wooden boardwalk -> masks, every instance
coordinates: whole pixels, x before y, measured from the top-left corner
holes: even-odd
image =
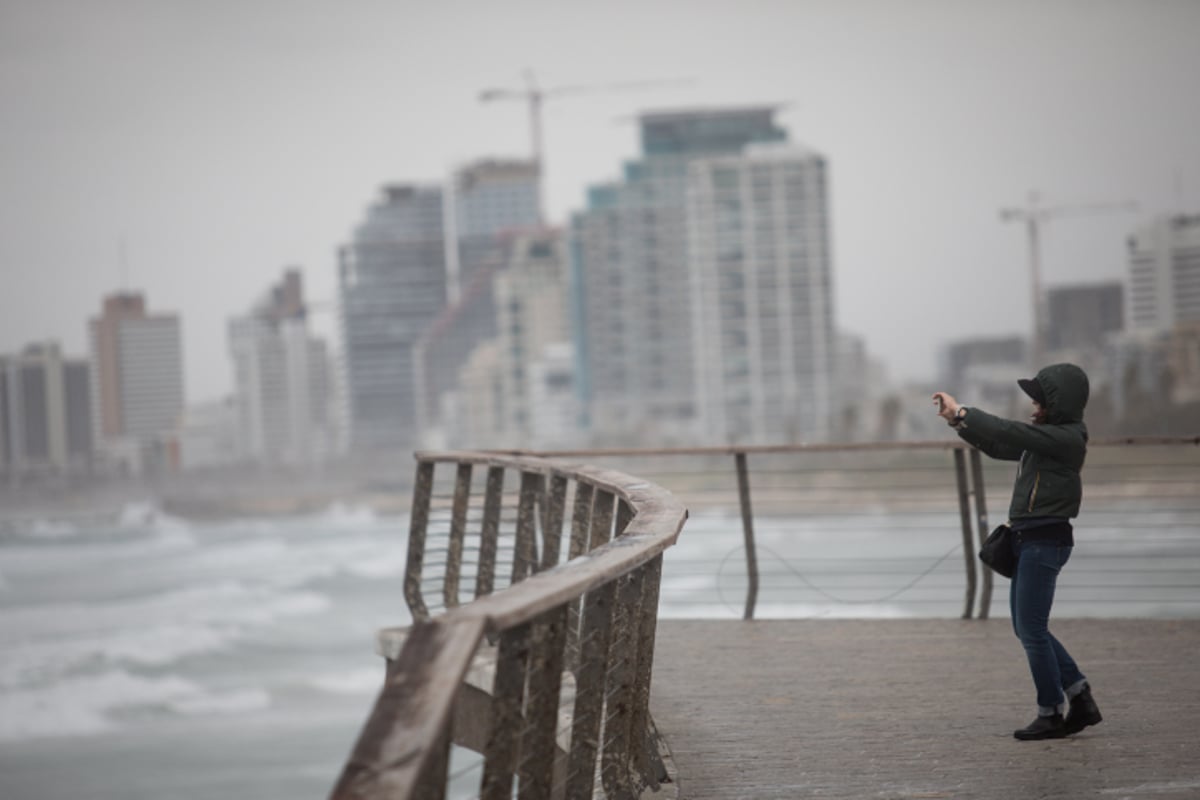
[[[1091,683],[1105,722],[1066,740],[1021,743],[1010,735],[1036,715],[1034,693],[1023,653],[1007,618],[987,621],[932,620],[796,621],[659,621],[651,700],[652,713],[675,761],[678,795],[685,800],[775,800],[795,798],[956,798],[1011,800],[1030,798],[1077,798],[1177,800],[1200,798],[1200,620],[1052,620],[1052,629],[1074,655]]]

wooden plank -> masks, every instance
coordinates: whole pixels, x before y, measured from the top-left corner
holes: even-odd
[[[390,664],[385,684],[330,796],[335,800],[363,798],[417,797],[419,786],[436,783],[439,776],[427,774],[431,768],[445,768],[444,749],[455,696],[483,635],[483,621],[471,618],[452,621],[441,620],[417,623],[411,630],[398,659]]]

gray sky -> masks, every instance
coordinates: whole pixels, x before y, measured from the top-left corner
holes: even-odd
[[[525,156],[530,142],[526,108],[518,102],[479,104],[478,91],[491,86],[519,86],[528,67],[545,87],[687,77],[693,85],[562,97],[545,108],[549,211],[557,223],[582,204],[586,184],[613,178],[638,149],[632,116],[642,109],[778,102],[793,140],[823,152],[830,160],[837,311],[840,327],[861,335],[899,378],[933,376],[939,346],[951,337],[1024,332],[1031,324],[1024,231],[999,221],[997,211],[1039,189],[1047,205],[1137,200],[1142,210],[1058,220],[1047,228],[1043,268],[1047,284],[1118,279],[1124,275],[1124,240],[1130,230],[1153,213],[1200,210],[1200,1],[990,2],[943,1],[639,2],[422,2],[347,0],[0,0],[0,352],[13,352],[34,338],[57,337],[71,353],[85,353],[85,325],[106,293],[125,286],[146,291],[151,308],[183,314],[188,400],[210,399],[230,390],[225,320],[247,309],[288,264],[302,265],[311,299],[334,298],[336,253],[385,181],[441,179],[456,163],[483,156]]]

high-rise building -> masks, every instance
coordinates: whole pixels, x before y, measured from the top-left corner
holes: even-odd
[[[148,314],[143,295],[135,293],[118,293],[105,298],[100,316],[91,320],[89,328],[92,358],[93,400],[95,427],[101,441],[118,449],[141,450],[163,440],[177,425],[184,406],[182,342],[179,316],[166,313]]]
[[[1049,350],[1079,349],[1100,349],[1107,335],[1121,331],[1124,326],[1124,295],[1122,283],[1106,283],[1089,285],[1067,286],[1050,289],[1047,293],[1046,345]]]
[[[446,305],[447,289],[443,227],[443,194],[440,187],[407,185],[386,186],[382,198],[371,206],[363,223],[357,228],[350,243],[341,249],[339,270],[340,304],[352,448],[359,451],[411,448],[417,440],[414,344]]]
[[[454,319],[444,318],[434,325],[460,325],[458,318],[488,317],[493,320],[495,334],[477,342],[466,355],[458,354],[451,361],[457,365],[455,391],[443,393],[441,411],[445,430],[440,443],[454,448],[551,446],[565,442],[574,430],[578,414],[571,373],[566,281],[565,243],[560,231],[544,230],[514,237],[509,244],[507,263],[476,276],[475,284],[488,277],[487,291],[476,285],[454,309]],[[429,356],[448,352],[444,347],[429,352]],[[435,336],[433,343],[448,341]]]
[[[748,143],[785,141],[787,133],[775,123],[773,106],[644,114],[640,118],[642,157],[625,165],[623,180],[590,188],[586,208],[572,220],[572,284],[578,385],[592,429],[600,440],[643,441],[690,440],[696,414],[693,329],[691,308],[686,207],[688,164],[699,158],[739,154]]]
[[[178,429],[177,437],[180,469],[186,471],[224,467],[242,461],[245,444],[241,432],[240,410],[235,396],[227,397],[187,406]]]
[[[973,367],[999,365],[1003,368],[1025,370],[1026,341],[1017,335],[1009,337],[985,337],[954,341],[944,349],[941,379],[945,385],[955,387],[960,386],[968,370]]]
[[[1014,381],[1029,372],[1026,340],[1018,336],[1005,337],[982,337],[955,341],[948,344],[941,353],[939,385],[951,387],[950,391],[962,402],[994,409],[1000,414],[1014,416],[1025,416],[1028,399]]]
[[[742,154],[694,160],[688,172],[688,255],[695,399],[699,435],[718,442],[754,444],[829,440],[833,429],[833,390],[836,349],[825,158],[814,152],[786,145],[749,146]]]
[[[421,440],[430,447],[446,441],[448,419],[442,412],[448,393],[458,391],[459,373],[475,346],[496,335],[496,319],[492,277],[508,264],[515,238],[538,228],[538,168],[535,162],[491,159],[482,159],[461,168],[452,175],[446,197],[447,305],[422,335],[414,351],[417,391],[417,414]]]
[[[90,468],[93,456],[93,434],[89,366],[86,360],[64,358],[56,341],[30,345],[19,355],[0,356],[0,474],[24,476],[66,473]]]
[[[281,283],[273,287],[249,314],[230,320],[229,339],[234,369],[236,400],[242,455],[250,460],[270,464],[310,465],[330,456],[334,441],[329,358],[324,342],[309,334],[301,274],[297,269],[287,270]]]
[[[444,308],[421,336],[414,348],[414,360],[418,427],[420,432],[419,445],[425,448],[445,447],[453,427],[461,434],[462,430],[456,421],[458,415],[451,408],[459,408],[457,395],[462,391],[460,372],[480,343],[494,339],[496,332],[496,313],[493,276],[500,270],[507,255],[505,250],[495,250],[492,263],[483,263],[462,287],[456,300]],[[466,440],[464,446],[479,446],[478,442]]]
[[[1200,321],[1200,215],[1158,217],[1129,238],[1130,289],[1128,295],[1128,328],[1134,331],[1168,331],[1179,323]]]
[[[456,172],[453,179],[453,195],[454,205],[453,228],[455,236],[461,241],[482,237],[491,237],[500,232],[522,230],[538,226],[538,192],[539,170],[535,161],[484,159],[472,163]]]
[[[1166,359],[1172,382],[1171,389],[1173,402],[1178,405],[1189,404],[1200,404],[1200,322],[1177,324],[1166,344]]]
[[[457,421],[448,440],[450,444],[475,448],[484,448],[490,445],[504,425],[505,411],[499,352],[501,344],[496,337],[477,344],[459,371],[460,391],[448,396],[444,413]]]
[[[525,443],[535,446],[548,443],[559,432],[558,412],[544,418],[534,400],[562,396],[536,381],[561,380],[561,364],[548,365],[547,360],[562,360],[554,349],[569,344],[570,336],[567,314],[566,262],[563,238],[558,232],[548,231],[520,238],[515,244],[509,266],[494,277],[499,349],[499,376],[505,411],[499,446],[517,447]]]

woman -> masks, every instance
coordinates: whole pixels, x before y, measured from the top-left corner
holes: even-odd
[[[961,438],[993,458],[1019,461],[1009,512],[1017,563],[1010,589],[1010,606],[1014,630],[1025,650],[1037,694],[1038,716],[1031,724],[1013,733],[1018,740],[1035,740],[1064,737],[1103,720],[1084,675],[1061,643],[1049,631],[1048,622],[1058,575],[1074,548],[1071,519],[1078,515],[1081,499],[1080,471],[1085,459],[1088,434],[1082,419],[1090,388],[1086,374],[1074,364],[1056,364],[1043,368],[1034,379],[1021,379],[1017,383],[1035,402],[1031,424],[1002,419],[976,408],[961,407],[949,393],[938,392],[933,395],[941,416],[956,430]]]

